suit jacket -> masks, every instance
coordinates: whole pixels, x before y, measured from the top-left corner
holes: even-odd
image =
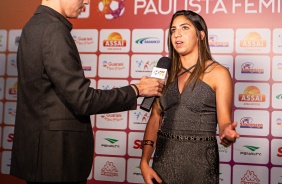
[[[136,109],[137,105],[136,94],[130,85],[125,87],[109,90],[101,90],[90,88],[90,80],[85,78],[80,59],[78,50],[70,33],[72,26],[70,22],[57,12],[50,8],[41,5],[23,29],[17,54],[18,80],[18,88],[17,109],[12,152],[11,169],[10,173],[15,176],[33,182],[72,182],[86,180],[90,173],[93,159],[94,142],[92,128],[90,120],[90,115],[94,114],[115,112]]]

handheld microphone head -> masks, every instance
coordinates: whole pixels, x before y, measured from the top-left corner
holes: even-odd
[[[156,66],[156,67],[161,68],[163,68],[169,70],[171,66],[172,63],[170,58],[168,57],[163,57],[161,58],[160,58]]]
[[[154,67],[151,77],[154,77],[160,79],[164,79],[166,82],[167,74],[167,73],[170,68],[172,63],[170,58],[166,57],[161,57],[158,62],[156,67]],[[144,110],[148,112],[150,111],[156,97],[154,96],[150,97],[145,97],[142,102],[140,108],[140,109]]]

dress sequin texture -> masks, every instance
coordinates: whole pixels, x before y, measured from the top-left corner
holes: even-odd
[[[156,148],[153,161],[153,168],[159,175],[165,183],[172,184],[214,184],[219,183],[219,162],[218,147],[216,139],[212,141],[183,141],[175,139],[172,139],[159,135],[156,145]],[[182,94],[179,93],[177,80],[174,80],[169,87],[166,92],[160,99],[161,104],[164,110],[163,122],[160,128],[162,132],[170,133],[174,135],[208,137],[215,137],[216,133],[217,120],[216,115],[216,95],[212,88],[200,79],[192,91],[193,84],[191,84],[184,90]]]

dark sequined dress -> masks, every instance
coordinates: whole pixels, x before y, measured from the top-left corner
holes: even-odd
[[[216,109],[216,95],[213,89],[203,81],[200,80],[192,91],[192,83],[180,94],[177,80],[174,80],[160,100],[161,104],[164,109],[163,122],[160,129],[163,132],[170,135],[179,135],[189,137],[189,138],[194,137],[200,138],[213,137],[213,141],[199,140],[180,140],[175,137],[171,138],[159,134],[154,155],[153,164],[153,168],[159,175],[165,183],[174,184],[214,184],[218,183],[219,173],[219,162],[218,147],[216,139],[216,128],[217,124]]]

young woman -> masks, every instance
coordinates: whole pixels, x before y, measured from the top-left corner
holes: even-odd
[[[240,136],[235,130],[237,123],[231,121],[231,116],[233,97],[233,86],[229,71],[224,67],[212,59],[208,42],[208,33],[206,24],[203,18],[196,13],[191,11],[181,10],[174,14],[171,21],[168,42],[169,52],[169,56],[172,60],[172,66],[169,72],[169,76],[167,84],[164,89],[162,97],[154,103],[151,115],[146,128],[144,136],[142,157],[140,165],[143,177],[146,184],[150,184],[154,182],[160,183],[179,184],[213,184],[218,183],[219,173],[219,162],[218,147],[216,137],[216,130],[218,124],[219,130],[220,143],[226,146],[230,146]],[[155,150],[152,168],[149,165],[150,158]]]

